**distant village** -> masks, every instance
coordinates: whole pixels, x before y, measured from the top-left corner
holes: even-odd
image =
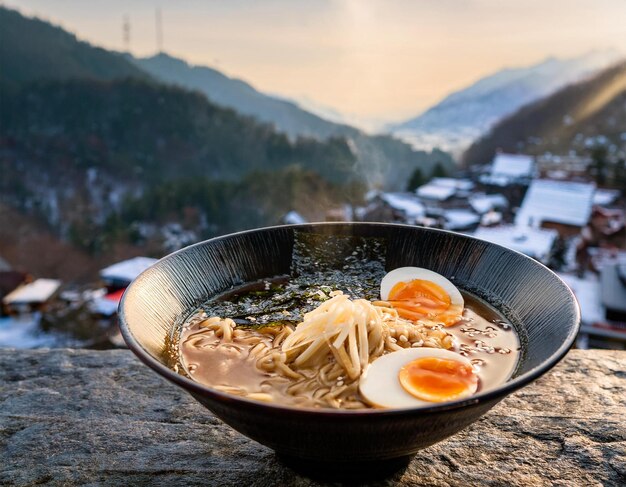
[[[328,212],[327,221],[362,221],[391,222],[432,227],[460,232],[522,252],[554,270],[573,290],[581,306],[582,326],[577,343],[578,348],[600,347],[626,349],[626,239],[624,195],[618,190],[599,188],[587,176],[591,160],[583,156],[528,155],[498,153],[489,164],[470,168],[452,177],[436,177],[412,192],[394,192],[372,191],[366,194],[366,206],[338,208]],[[123,346],[116,324],[117,307],[125,289],[137,275],[154,263],[155,259],[138,257],[114,264],[100,271],[98,283],[86,289],[73,289],[54,279],[32,279],[24,273],[13,270],[0,256],[0,298],[2,302],[0,317],[0,346],[41,346],[56,346],[55,340],[46,340],[45,330],[52,329],[66,334],[61,346],[85,346],[96,348]],[[307,223],[304,217],[292,210],[282,219],[285,224]]]
[[[137,257],[111,265],[101,270],[99,274],[99,282],[86,288],[78,289],[66,286],[60,280],[42,278],[34,279],[22,272],[11,270],[6,261],[0,259],[0,296],[3,296],[0,323],[5,320],[5,326],[0,326],[0,347],[11,347],[26,348],[44,346],[66,346],[96,348],[102,349],[125,346],[117,326],[117,311],[119,303],[126,288],[138,275],[158,260],[146,257]]]

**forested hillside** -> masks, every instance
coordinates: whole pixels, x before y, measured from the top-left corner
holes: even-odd
[[[6,99],[0,108],[5,133],[19,149],[44,152],[45,165],[51,170],[98,168],[125,179],[141,177],[145,182],[157,182],[184,175],[188,177],[203,176],[222,179],[236,179],[249,172],[261,170],[276,170],[292,164],[312,169],[331,181],[344,182],[356,175],[351,171],[355,159],[344,139],[335,138],[322,142],[311,139],[299,139],[291,143],[285,135],[275,132],[272,128],[211,104],[203,95],[146,81],[129,79],[109,82],[78,80],[39,82],[24,87],[14,96]]]
[[[148,78],[145,72],[129,62],[122,54],[113,53],[78,40],[73,34],[39,19],[25,17],[13,10],[0,7],[0,79],[7,83],[12,84],[44,79],[90,78],[105,80],[127,77]]]
[[[330,131],[302,136],[262,117],[245,115],[213,102],[206,90],[195,91],[180,85],[166,84],[129,61],[128,56],[91,46],[60,28],[0,7],[0,66],[0,203],[44,223],[53,234],[93,254],[113,253],[130,245],[156,255],[203,238],[245,228],[275,224],[290,210],[297,210],[310,220],[323,220],[328,209],[360,201],[369,187],[404,188],[410,175],[418,168],[428,175],[436,164],[450,168],[454,162],[445,152],[415,152],[407,145],[387,136],[368,136],[353,128],[329,123],[297,108],[298,116],[310,117]]]
[[[303,194],[319,192],[324,200],[327,190],[338,196],[343,192],[332,191],[333,186],[348,187],[360,177],[353,169],[355,158],[344,139],[336,138],[322,142],[312,139],[290,140],[270,127],[240,116],[233,111],[217,107],[199,94],[140,80],[98,81],[76,80],[33,83],[26,85],[0,105],[0,117],[3,129],[0,190],[4,201],[25,211],[37,209],[63,234],[91,247],[94,242],[84,242],[111,218],[132,223],[132,216],[153,223],[178,219],[185,207],[196,208],[205,224],[206,235],[252,226],[274,223],[295,204],[295,199],[286,198],[292,191],[283,175],[286,171],[294,178],[307,178],[312,184],[300,187]],[[150,212],[128,211],[130,202],[140,207],[144,197]],[[324,205],[320,202],[317,209],[318,218],[323,216]],[[317,211],[313,208],[303,208],[313,215]],[[261,181],[263,191],[255,192]]]
[[[198,239],[240,229],[277,223],[286,212],[295,208],[311,219],[323,219],[327,208],[350,201],[364,192],[363,173],[355,169],[357,156],[345,137],[291,139],[271,126],[211,103],[203,94],[156,82],[121,56],[78,41],[73,35],[39,20],[27,18],[1,7],[0,88],[0,203],[29,217],[30,225],[40,222],[56,236],[94,254],[126,255],[138,252],[127,246],[139,246],[145,253],[159,254]]]
[[[490,161],[495,152],[499,149],[509,152],[525,152],[533,154],[541,154],[548,151],[555,153],[565,153],[575,149],[582,152],[589,144],[589,139],[600,137],[608,144],[621,145],[626,129],[626,61],[603,71],[589,80],[565,87],[549,97],[525,106],[509,117],[496,124],[489,134],[476,142],[464,154],[464,162],[469,165]]]
[[[330,137],[341,137],[348,140],[356,157],[355,169],[368,184],[393,189],[404,186],[406,180],[418,166],[425,173],[430,173],[438,162],[448,170],[453,169],[454,163],[450,155],[440,150],[426,151],[415,151],[408,145],[393,137],[386,135],[371,136],[353,127],[328,121],[303,109],[294,103],[261,93],[252,86],[244,81],[226,76],[217,70],[207,66],[194,66],[164,53],[149,58],[137,59],[132,58],[136,64],[158,80],[204,93],[212,102],[252,117],[259,121],[269,123],[278,131],[286,134],[292,139],[303,136],[323,140]]]

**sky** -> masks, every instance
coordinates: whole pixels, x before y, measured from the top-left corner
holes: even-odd
[[[244,79],[261,91],[330,108],[348,116],[380,121],[398,121],[415,116],[450,93],[502,68],[534,64],[550,56],[573,57],[595,49],[615,48],[626,53],[626,0],[222,0],[182,0],[178,1],[130,0],[5,0],[3,4],[62,26],[82,39],[109,49],[126,50],[122,32],[123,18],[128,17],[130,25],[130,51],[137,56],[153,55],[157,50],[155,14],[157,8],[161,9],[164,51],[196,64],[213,66],[228,75]]]

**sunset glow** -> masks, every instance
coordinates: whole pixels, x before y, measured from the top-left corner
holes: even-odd
[[[538,62],[549,56],[573,57],[594,49],[616,48],[626,53],[626,1],[608,0],[499,2],[494,0],[390,1],[329,0],[316,2],[277,0],[258,2],[240,0],[228,2],[190,0],[185,2],[124,1],[118,0],[92,2],[39,0],[10,0],[3,4],[59,24],[81,38],[110,49],[123,50],[122,23],[126,14],[130,22],[130,52],[145,57],[156,51],[155,11],[158,6],[162,10],[165,50],[192,63],[213,66],[229,75],[244,79],[263,91],[295,99],[307,99],[349,115],[387,120],[396,120],[415,115],[449,93],[501,68],[521,66]]]

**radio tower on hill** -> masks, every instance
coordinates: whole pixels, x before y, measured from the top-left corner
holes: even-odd
[[[162,20],[161,11],[160,7],[156,9],[155,15],[156,31],[157,53],[163,53],[163,35]]]
[[[130,53],[130,23],[129,16],[125,15],[123,20],[123,24],[122,29],[123,37],[124,51],[128,53]]]

